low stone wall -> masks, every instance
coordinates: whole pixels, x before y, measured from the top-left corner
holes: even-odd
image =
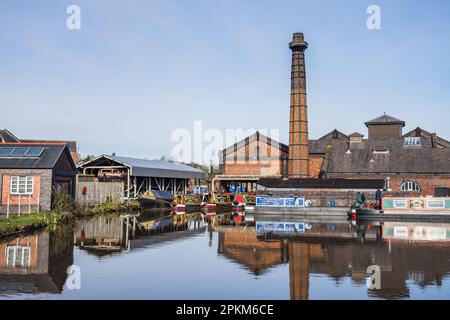
[[[334,199],[335,207],[349,207],[354,203],[356,194],[359,190],[289,190],[276,190],[272,189],[270,190],[261,190],[257,192],[257,195],[266,195],[276,197],[299,197],[304,198],[311,201],[313,207],[330,207]],[[371,202],[375,202],[375,190],[373,191],[363,191],[366,197],[367,201]]]
[[[20,206],[20,214],[23,215],[30,213],[34,213],[38,212],[38,207],[37,205],[33,205],[29,206],[28,204],[24,204]],[[17,205],[10,205],[9,208],[9,215],[10,217],[19,215],[19,206]],[[6,218],[8,210],[7,205],[0,205],[0,218]],[[42,211],[41,208],[40,211]]]

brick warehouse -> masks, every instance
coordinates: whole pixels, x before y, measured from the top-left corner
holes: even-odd
[[[251,136],[221,151],[219,156],[222,175],[215,178],[228,192],[233,185],[232,191],[250,191],[249,187],[263,182],[263,190],[277,190],[281,179],[289,179],[290,192],[277,192],[281,194],[291,193],[298,188],[300,194],[309,189],[313,192],[337,192],[327,187],[327,180],[330,185],[353,185],[343,181],[336,183],[336,179],[363,180],[384,180],[384,187],[395,194],[419,196],[448,196],[450,187],[450,142],[435,134],[420,128],[403,133],[406,122],[385,114],[365,123],[368,130],[367,140],[362,133],[345,134],[337,129],[318,139],[309,139],[306,84],[305,50],[309,47],[301,33],[295,33],[289,46],[292,51],[291,98],[289,132],[289,146],[270,139]],[[310,179],[322,179],[321,187],[316,189]],[[376,183],[370,183],[370,191]],[[242,190],[242,184],[246,186],[246,190]],[[345,189],[346,193],[353,190]],[[359,188],[365,188],[356,183]],[[270,170],[265,169],[269,164]]]
[[[74,196],[75,186],[76,168],[66,144],[48,144],[4,143],[0,145],[0,214],[25,213],[51,209],[54,192],[59,191],[65,192]]]

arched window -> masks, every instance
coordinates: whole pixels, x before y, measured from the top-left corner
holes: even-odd
[[[404,183],[403,183],[400,188],[400,191],[411,192],[420,192],[421,190],[420,186],[415,182],[413,181],[408,181]]]

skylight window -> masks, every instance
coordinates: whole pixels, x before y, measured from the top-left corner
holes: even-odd
[[[29,149],[30,148],[18,147],[16,148],[11,152],[10,156],[14,157],[18,157],[25,156],[25,154]]]
[[[45,148],[31,147],[33,148],[29,148],[25,155],[27,157],[39,157],[42,153],[44,149]]]
[[[4,156],[9,156],[14,149],[15,148],[9,147],[4,147],[0,148],[0,156],[6,157]]]
[[[0,147],[0,157],[18,158],[27,157],[40,157],[44,150],[44,148],[38,147],[30,147],[32,148],[24,147]]]

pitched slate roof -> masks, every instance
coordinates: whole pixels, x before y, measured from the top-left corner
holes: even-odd
[[[205,177],[205,173],[200,170],[184,164],[175,163],[159,160],[150,160],[108,155],[103,155],[88,162],[81,164],[78,168],[85,168],[91,166],[102,166],[101,162],[105,160],[110,160],[120,164],[131,168],[131,176],[152,177],[170,178],[191,179],[202,179]],[[105,168],[109,167],[105,164]]]
[[[356,132],[353,133],[348,136],[351,137],[364,137],[364,135],[360,133]]]
[[[443,173],[450,174],[450,149],[424,148],[409,148],[399,147],[379,146],[378,150],[388,150],[389,154],[374,154],[372,148],[352,150],[350,154],[342,151],[343,150],[332,151],[325,169],[328,175],[346,173],[352,173],[356,174],[363,173]]]
[[[286,145],[273,139],[266,136],[265,136],[258,131],[253,134],[238,142],[218,152],[223,154],[223,153],[227,154],[231,152],[235,151],[235,148],[239,148],[251,142],[256,141],[267,142],[267,144],[272,145],[276,145],[280,148],[279,149],[287,153],[289,152],[289,147]]]
[[[0,157],[0,169],[52,169],[56,164],[62,153],[66,151],[69,152],[66,144],[38,144],[34,143],[30,144],[22,143],[4,143],[0,144],[0,148],[9,147],[32,148],[40,147],[44,148],[42,154],[38,157]]]
[[[0,131],[0,143],[3,142],[7,143],[11,142],[12,143],[16,142],[20,142],[18,138],[13,135],[9,130],[5,129],[1,130]]]
[[[366,127],[367,126],[372,125],[393,124],[401,124],[404,128],[405,124],[405,121],[400,120],[396,118],[386,114],[383,115],[367,122],[365,122]]]
[[[403,135],[403,137],[422,137],[422,145],[426,140],[427,144],[431,145],[431,140],[433,136],[434,135],[430,132],[419,127],[416,128]],[[435,135],[436,141],[436,143],[442,146],[450,148],[450,141],[447,140],[439,136]]]

